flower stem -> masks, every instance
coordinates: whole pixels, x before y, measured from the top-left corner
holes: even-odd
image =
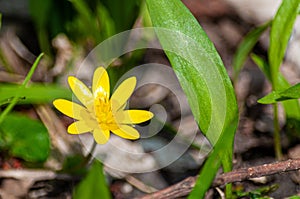
[[[278,105],[276,102],[274,105],[273,103],[274,119],[274,146],[276,157],[278,160],[282,160],[283,156],[282,153],[282,149],[280,139],[280,128],[278,118]]]
[[[96,148],[97,144],[95,140],[93,138],[93,143],[91,149],[89,153],[86,157],[86,164],[87,164],[92,161],[93,157],[94,158],[93,154]]]

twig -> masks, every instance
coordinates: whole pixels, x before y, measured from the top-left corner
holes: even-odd
[[[229,183],[242,181],[257,177],[266,176],[279,173],[291,171],[300,169],[300,159],[290,160],[267,164],[246,168],[239,169],[234,171],[222,174],[218,176],[215,180],[212,185],[214,187],[222,185]],[[188,195],[194,187],[197,177],[189,177],[178,183],[157,192],[140,197],[140,199],[164,199],[168,198],[169,199],[181,197]]]
[[[65,180],[69,180],[79,178],[77,177],[66,174],[61,173],[59,174],[53,171],[49,170],[28,169],[11,169],[9,170],[0,170],[0,179],[5,178],[12,178],[20,180],[32,180],[33,182],[38,181],[55,180],[53,179]]]
[[[169,199],[182,197],[187,195],[190,193],[194,186],[196,181],[196,177],[189,177],[176,184],[159,191],[155,192],[151,194],[148,194],[144,196],[140,197],[140,199]]]
[[[126,175],[128,176],[125,176],[125,178],[127,182],[141,191],[145,193],[152,193],[157,191],[157,189],[155,189],[155,188],[148,185],[147,185],[138,179],[130,175]]]
[[[288,159],[290,160],[267,164],[252,167],[239,169],[228,173],[225,173],[221,175],[214,181],[213,186],[217,186],[228,183],[233,182],[241,181],[253,178],[275,174],[283,172],[286,172],[300,169],[300,159]]]
[[[23,76],[16,74],[11,73],[3,71],[0,71],[0,82],[7,82],[12,83],[10,82],[18,83],[16,82],[22,83],[23,79],[24,81],[24,76]],[[1,57],[0,59],[1,61]]]
[[[37,112],[37,113],[44,124],[47,128],[50,136],[52,145],[58,150],[60,154],[64,156],[71,155],[76,152],[80,153],[76,148],[72,148],[72,144],[69,140],[67,136],[69,135],[66,131],[66,129],[53,111],[49,105],[39,105],[35,108]],[[76,150],[75,152],[73,151]]]

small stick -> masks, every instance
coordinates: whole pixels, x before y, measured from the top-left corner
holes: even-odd
[[[279,173],[291,171],[298,170],[300,169],[300,159],[288,159],[290,160],[267,164],[252,167],[239,169],[226,173],[219,175],[215,180],[212,185],[214,187],[222,185],[229,183],[242,181],[247,180],[252,178],[266,176]],[[139,197],[139,199],[171,199],[185,196],[189,194],[193,188],[197,180],[197,176],[189,177],[178,183],[157,192]]]
[[[217,186],[233,182],[236,182],[258,177],[266,176],[283,172],[286,172],[300,169],[300,159],[289,159],[289,160],[277,162],[276,163],[266,164],[252,167],[239,169],[234,171],[222,174],[214,181],[213,186]]]
[[[147,185],[138,179],[130,175],[126,175],[128,176],[125,176],[125,178],[127,182],[141,191],[145,193],[151,193],[159,191],[153,187],[152,187],[148,185]]]
[[[170,199],[182,197],[187,195],[191,192],[193,187],[194,187],[196,181],[196,177],[189,177],[178,183],[166,188],[159,191],[136,198],[137,199]]]

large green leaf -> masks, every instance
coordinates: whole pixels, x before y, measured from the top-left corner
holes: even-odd
[[[0,129],[0,147],[3,149],[8,150],[10,154],[16,157],[19,157],[27,161],[36,162],[41,162],[46,160],[48,156],[50,149],[50,141],[47,129],[45,127],[41,122],[31,119],[25,116],[14,114],[8,114],[5,118],[1,124]]]
[[[42,103],[47,103],[51,102],[55,99],[60,98],[68,99],[72,100],[72,94],[70,90],[53,85],[31,84],[31,85],[27,87],[23,87],[19,85],[7,84],[0,84],[0,105],[3,104],[9,103],[12,98],[18,94],[19,98],[19,99],[18,103],[25,104],[31,103],[35,104]]]
[[[272,26],[270,34],[270,47],[268,57],[270,67],[271,75],[271,80],[274,90],[278,90],[278,83],[277,85],[278,78],[279,68],[283,59],[289,39],[292,32],[294,23],[299,10],[300,0],[289,0],[287,1],[282,1],[282,3],[276,14],[274,20],[273,18]]]
[[[110,199],[111,197],[109,190],[106,183],[105,177],[103,171],[103,167],[101,163],[96,160],[94,160],[93,164],[87,175],[80,183],[75,189],[73,193],[73,199],[93,199],[97,198],[106,199]]]
[[[265,30],[270,26],[271,22],[269,22],[256,28],[247,34],[243,39],[234,55],[233,60],[233,66],[235,74],[235,79],[236,79],[247,58],[260,37]]]
[[[156,33],[165,52],[169,59],[174,70],[185,93],[196,121],[203,132],[215,147],[211,155],[207,161],[201,173],[195,190],[201,190],[202,193],[192,194],[191,198],[201,198],[198,194],[203,196],[210,185],[217,170],[211,171],[211,168],[218,168],[220,161],[222,161],[224,172],[230,170],[233,144],[233,140],[238,119],[238,110],[234,93],[231,82],[228,76],[221,59],[212,43],[197,21],[186,7],[178,0],[146,0],[152,22],[156,28]],[[216,162],[209,159],[218,156]],[[228,128],[231,124],[233,128]],[[206,178],[208,174],[210,177]],[[199,187],[200,185],[205,188]]]

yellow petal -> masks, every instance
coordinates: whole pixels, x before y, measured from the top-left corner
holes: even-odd
[[[90,108],[90,107],[93,102],[93,96],[91,92],[85,84],[76,78],[72,76],[71,75],[68,79],[68,84],[69,82],[70,87],[75,95],[82,104],[88,108]]]
[[[110,136],[110,132],[107,130],[103,131],[99,128],[95,128],[97,129],[94,129],[93,134],[95,141],[99,144],[104,144],[108,141]]]
[[[127,102],[123,104],[118,110],[119,111],[124,110],[126,108],[127,104]]]
[[[55,107],[57,109],[64,114],[72,118],[79,120],[84,120],[89,114],[89,113],[86,108],[76,103],[74,103],[70,101],[63,99],[58,99],[54,101],[53,104]]]
[[[122,82],[113,94],[111,98],[112,110],[112,112],[115,112],[121,108],[127,101],[132,94],[136,85],[136,78],[134,77],[130,77]]]
[[[115,114],[116,119],[117,123],[126,124],[136,124],[144,122],[152,118],[154,114],[148,111],[142,110],[126,110],[124,111],[120,111]]]
[[[68,133],[73,134],[80,134],[89,132],[93,130],[85,121],[77,121],[73,123],[68,127],[68,130],[67,128]]]
[[[95,71],[93,77],[93,79],[92,90],[95,95],[100,89],[101,92],[105,92],[107,96],[107,98],[109,98],[110,92],[110,86],[109,77],[106,70],[102,67],[98,67]]]
[[[120,128],[115,130],[112,130],[113,133],[123,138],[128,139],[138,139],[140,136],[138,131],[132,127],[127,125],[119,125]]]

